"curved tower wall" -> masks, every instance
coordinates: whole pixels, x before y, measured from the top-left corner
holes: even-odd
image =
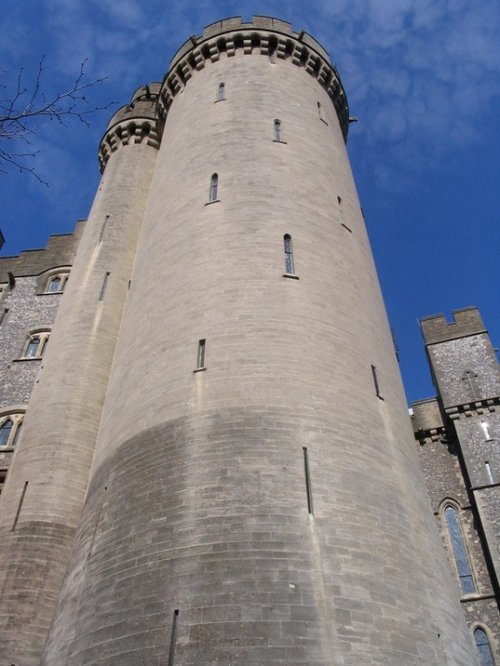
[[[17,449],[13,467],[2,495],[2,517],[0,561],[0,645],[4,663],[38,666],[85,498],[104,397],[146,202],[157,149],[154,145],[154,119],[144,117],[139,120],[145,126],[130,137],[124,129],[120,139],[116,134],[117,124],[104,144],[106,160],[113,153],[101,183],[79,244],[77,254],[43,359],[38,380],[31,398],[23,426],[22,445]],[[151,116],[151,101],[140,112]]]
[[[293,53],[283,52],[271,63],[262,39],[282,34],[261,22],[248,29],[226,30],[220,43],[216,34],[185,49],[162,86],[166,120],[106,396],[86,504],[43,661],[48,666],[166,664],[185,666],[204,664],[400,665],[470,666],[476,662],[423,486],[393,346],[338,118],[346,122],[341,86],[334,95],[337,111],[319,76]],[[284,234],[292,237],[295,276],[285,276]],[[210,178],[218,173],[218,202],[208,203]],[[197,368],[198,341],[206,340],[204,368]],[[282,142],[274,141],[274,119],[282,121]],[[303,37],[292,32],[285,37],[300,51]],[[219,83],[224,82],[226,100],[216,102]],[[305,453],[309,469],[309,503],[306,486]],[[372,365],[376,369],[379,396],[375,388]],[[328,68],[318,50],[311,51]],[[318,101],[326,117],[319,118]]]

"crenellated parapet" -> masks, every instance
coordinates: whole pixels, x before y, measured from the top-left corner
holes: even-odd
[[[475,306],[454,310],[452,316],[452,320],[450,323],[444,314],[439,314],[426,317],[421,319],[421,328],[424,339],[426,345],[430,345],[464,337],[481,334],[486,332],[479,310]]]
[[[121,146],[125,145],[145,143],[155,148],[159,148],[161,137],[159,126],[158,107],[158,97],[161,84],[156,83],[139,87],[135,92],[130,103],[122,107],[114,114],[100,143],[99,156],[100,170],[103,172],[110,155]]]
[[[304,68],[306,72],[317,79],[320,84],[327,92],[335,107],[344,138],[347,137],[349,118],[348,102],[336,68],[329,60],[328,53],[314,38],[304,31],[294,32],[291,25],[284,21],[268,17],[254,16],[251,22],[242,22],[240,17],[229,18],[209,25],[204,30],[202,36],[191,36],[179,49],[170,63],[169,70],[161,86],[159,103],[161,115],[165,117],[175,96],[180,92],[195,73],[211,63],[216,62],[222,57],[232,57],[239,51],[246,55],[259,54],[274,58],[276,63],[282,60],[290,60],[294,65]]]
[[[100,169],[102,173],[109,158],[120,146],[142,143],[159,148],[164,121],[175,96],[181,92],[195,73],[211,63],[217,62],[223,57],[233,57],[238,51],[246,55],[259,54],[273,59],[275,63],[288,60],[314,77],[327,92],[335,107],[344,138],[347,138],[349,119],[348,101],[337,70],[329,60],[328,52],[312,37],[304,31],[294,32],[290,23],[269,17],[254,16],[251,22],[242,22],[241,17],[228,18],[206,26],[201,36],[192,36],[182,45],[171,60],[168,71],[161,84],[157,82],[142,86],[136,90],[129,105],[120,108],[113,116],[101,141],[99,151]]]

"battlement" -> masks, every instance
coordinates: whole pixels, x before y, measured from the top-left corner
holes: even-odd
[[[412,407],[413,413],[411,417],[413,428],[415,433],[424,432],[431,432],[436,431],[444,427],[444,422],[439,402],[437,397],[413,402]]]
[[[130,103],[119,108],[113,115],[108,123],[107,130],[111,128],[116,124],[127,120],[143,118],[155,120],[157,117],[157,102],[161,85],[158,81],[150,84],[142,85],[134,92]]]
[[[429,345],[478,334],[485,333],[486,331],[479,312],[478,308],[472,306],[465,308],[452,311],[452,321],[449,322],[444,314],[439,314],[426,317],[420,320],[420,324],[425,343]]]
[[[150,84],[142,85],[134,92],[130,103],[119,108],[109,121],[106,131],[100,143],[99,154],[100,171],[103,172],[110,155],[117,150],[119,146],[144,142],[158,149],[160,140],[160,133],[158,125],[158,102],[161,85],[158,81]]]
[[[254,16],[251,22],[242,22],[240,17],[228,18],[205,27],[202,37],[192,36],[181,46],[172,59],[162,85],[160,95],[160,115],[166,116],[175,96],[180,92],[196,72],[203,69],[207,64],[217,62],[222,56],[233,57],[238,50],[246,55],[259,54],[274,58],[276,63],[280,60],[289,60],[295,65],[302,68],[310,75],[317,79],[319,83],[327,92],[335,108],[344,137],[347,138],[349,122],[349,112],[347,98],[335,66],[330,61],[328,52],[312,37],[304,31],[294,32],[289,23],[270,17]]]
[[[226,18],[208,25],[204,27],[203,32],[201,36],[192,36],[184,42],[174,55],[169,64],[169,70],[190,50],[196,45],[202,44],[206,40],[210,39],[228,32],[233,32],[239,30],[263,30],[275,32],[291,36],[302,42],[312,48],[329,62],[329,54],[319,42],[313,37],[304,31],[294,32],[291,24],[286,21],[272,17],[262,16],[254,16],[251,21],[245,22],[239,16]]]
[[[337,70],[330,61],[328,52],[310,35],[304,31],[294,32],[290,23],[273,17],[254,16],[250,22],[243,22],[240,17],[230,17],[213,23],[205,27],[201,36],[191,36],[177,51],[170,62],[168,70],[161,84],[157,82],[141,86],[135,92],[130,103],[117,110],[110,120],[100,144],[99,155],[100,169],[102,173],[109,158],[120,146],[141,143],[159,148],[163,123],[175,96],[182,91],[194,73],[204,68],[207,63],[219,61],[221,54],[233,57],[237,49],[246,54],[257,53],[283,60],[290,59],[293,64],[304,69],[310,75],[315,77],[328,94],[335,108],[343,134],[346,140],[349,123],[349,112],[347,99]]]
[[[72,264],[84,226],[86,220],[78,220],[73,233],[50,235],[46,247],[22,251],[19,255],[0,257],[0,282],[9,282],[9,273],[14,277],[34,276],[57,266],[68,265]]]

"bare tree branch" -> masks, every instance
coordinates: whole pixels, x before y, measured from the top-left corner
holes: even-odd
[[[87,97],[87,92],[105,81],[106,77],[85,81],[85,71],[86,60],[81,63],[79,72],[68,90],[46,96],[42,86],[44,73],[45,55],[39,62],[38,69],[34,79],[29,86],[24,84],[24,67],[19,70],[13,93],[0,93],[0,175],[6,174],[13,168],[33,175],[40,183],[47,184],[37,173],[31,163],[39,151],[26,151],[18,150],[17,146],[22,143],[31,147],[33,137],[37,132],[39,122],[47,120],[54,121],[65,127],[73,120],[89,126],[88,116],[98,111],[108,109],[114,103],[110,102],[102,106],[93,105]],[[5,92],[7,86],[0,86]]]

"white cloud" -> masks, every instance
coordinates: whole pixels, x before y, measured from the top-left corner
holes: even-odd
[[[324,45],[339,68],[353,114],[361,119],[352,132],[361,133],[371,147],[388,140],[389,146],[384,155],[387,169],[416,169],[427,149],[420,138],[425,133],[427,143],[442,154],[456,146],[457,141],[464,146],[478,139],[477,116],[499,102],[500,88],[497,73],[500,66],[500,49],[496,32],[500,19],[500,5],[494,0],[473,3],[463,0],[313,0],[308,10],[300,1],[257,0],[254,13],[279,16],[291,21],[295,29],[305,28]],[[212,0],[151,0],[147,3],[134,0],[52,0],[38,8],[33,18],[26,15],[27,0],[21,0],[11,29],[34,49],[34,30],[40,28],[45,38],[39,51],[49,53],[47,65],[51,72],[50,82],[56,88],[72,80],[82,61],[87,58],[86,72],[90,78],[108,76],[104,91],[91,91],[96,100],[126,102],[132,91],[143,82],[161,79],[173,53],[189,34],[200,34],[204,25],[225,16],[238,14],[238,3]],[[400,143],[410,141],[413,159],[405,164]]]

